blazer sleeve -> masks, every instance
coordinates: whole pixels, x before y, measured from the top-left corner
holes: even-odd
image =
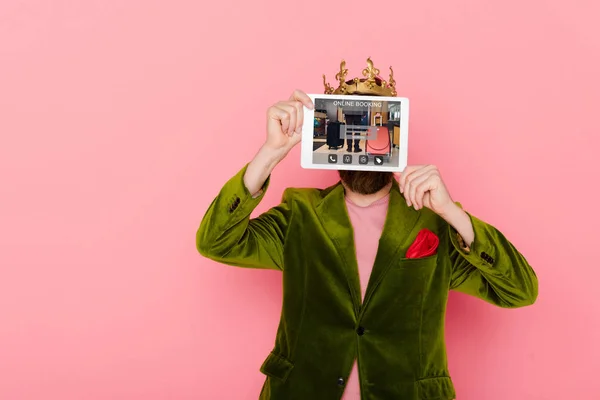
[[[201,222],[196,234],[196,247],[200,254],[215,261],[225,264],[240,267],[283,270],[283,251],[285,237],[291,214],[289,190],[285,190],[281,203],[277,206],[272,208],[254,219],[249,218],[251,214],[262,199],[270,183],[270,176],[257,196],[253,197],[242,181],[248,165],[246,165],[225,184],[211,204]]]
[[[527,306],[532,304],[536,301],[538,294],[538,280],[535,272],[525,258],[503,234],[491,225],[486,223],[467,212],[473,225],[475,236],[474,240],[469,246],[465,245],[457,231],[450,224],[448,230],[452,245],[450,249],[450,258],[452,265],[452,275],[450,285],[450,289],[465,293],[479,298],[497,306],[505,308],[514,308]]]

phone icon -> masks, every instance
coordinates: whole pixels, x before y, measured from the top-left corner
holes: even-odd
[[[329,154],[328,157],[328,162],[331,163],[337,163],[337,154]]]

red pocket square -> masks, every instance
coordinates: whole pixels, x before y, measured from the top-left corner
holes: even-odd
[[[406,258],[421,258],[433,255],[435,254],[439,243],[439,239],[436,234],[431,231],[427,229],[422,229],[418,234],[415,240],[408,249],[406,254]]]

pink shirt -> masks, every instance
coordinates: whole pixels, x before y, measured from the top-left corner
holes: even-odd
[[[354,231],[354,238],[361,290],[361,299],[364,299],[366,289],[376,256],[388,209],[389,195],[365,207],[361,207],[356,205],[346,198],[346,204],[351,223]],[[355,360],[342,400],[361,400],[358,376],[357,364]]]

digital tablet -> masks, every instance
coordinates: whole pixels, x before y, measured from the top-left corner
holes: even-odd
[[[313,110],[304,107],[304,116],[301,146],[301,164],[303,168],[318,169],[381,171],[401,172],[407,164],[409,102],[407,98],[377,96],[309,94],[314,104]]]

